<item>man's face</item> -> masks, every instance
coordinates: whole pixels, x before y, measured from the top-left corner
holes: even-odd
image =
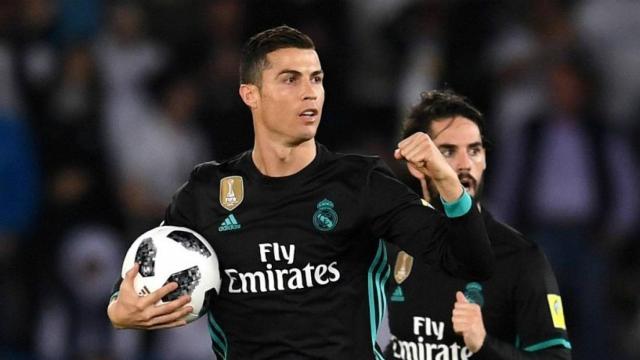
[[[462,184],[470,195],[475,198],[479,196],[482,186],[483,174],[486,168],[486,164],[485,149],[483,145],[479,128],[475,123],[465,117],[457,116],[456,117],[434,121],[431,125],[431,130],[432,140],[439,149],[449,164],[456,172]],[[430,187],[431,193],[434,187],[432,184]]]
[[[254,116],[257,136],[259,131],[271,140],[289,145],[295,145],[314,138],[320,121],[324,101],[323,74],[318,55],[314,49],[283,48],[267,54],[268,65],[263,71],[254,110]]]

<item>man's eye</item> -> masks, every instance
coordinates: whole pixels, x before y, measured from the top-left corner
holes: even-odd
[[[312,82],[318,83],[322,83],[323,81],[323,77],[321,76],[314,76],[312,80],[314,81]]]
[[[471,148],[469,151],[470,156],[476,156],[482,153],[482,148],[478,147],[479,148]]]
[[[444,157],[449,157],[453,155],[453,151],[450,149],[440,149],[440,151]]]
[[[290,83],[294,83],[295,81],[295,77],[291,76],[290,77],[286,77],[284,81],[284,82],[288,84]]]

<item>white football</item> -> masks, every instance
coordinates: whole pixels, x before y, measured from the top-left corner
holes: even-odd
[[[170,282],[176,282],[180,285],[176,290],[164,297],[159,303],[169,302],[184,294],[188,294],[192,297],[189,305],[193,307],[193,311],[184,318],[188,322],[192,322],[206,313],[209,300],[217,295],[220,289],[221,281],[217,256],[209,243],[199,234],[188,228],[172,226],[159,226],[148,231],[138,237],[132,244],[126,254],[122,268],[122,278],[132,268],[135,261],[140,264],[139,271],[134,280],[134,288],[141,297],[147,295]]]

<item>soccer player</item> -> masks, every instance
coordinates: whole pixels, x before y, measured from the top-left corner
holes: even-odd
[[[519,232],[495,220],[486,208],[482,207],[481,212],[485,222],[496,261],[494,275],[487,281],[466,281],[415,260],[403,250],[389,250],[394,271],[389,289],[391,297],[388,303],[391,341],[384,351],[388,359],[488,359],[492,360],[511,359],[570,359],[571,354],[557,282],[548,261],[536,244],[524,238]],[[456,173],[468,193],[478,200],[480,196],[486,163],[483,135],[483,115],[463,97],[449,90],[444,91],[434,90],[422,94],[420,103],[413,108],[405,124],[403,136],[409,138],[421,130],[427,133]],[[431,178],[415,168],[415,164],[407,163],[408,171],[420,182],[424,197],[427,201],[435,199],[441,194]],[[436,200],[434,206],[441,207]]]
[[[422,205],[420,198],[392,175],[389,169],[376,157],[332,153],[314,140],[324,103],[323,70],[311,39],[294,28],[283,26],[258,33],[244,47],[239,94],[252,113],[254,132],[254,148],[221,163],[211,162],[196,166],[187,183],[178,190],[166,212],[165,224],[191,228],[207,238],[218,255],[223,280],[220,294],[210,302],[208,318],[212,347],[219,359],[382,359],[382,351],[376,344],[376,332],[385,307],[384,286],[390,273],[382,238],[396,244],[426,263],[442,267],[460,276],[487,278],[492,270],[493,259],[482,217],[455,173],[426,134],[418,133],[398,144],[394,157],[405,160],[433,181],[443,199],[444,214]],[[185,325],[181,318],[188,312],[188,295],[158,307],[155,302],[177,287],[171,283],[145,297],[138,297],[132,288],[137,265],[126,274],[108,307],[108,314],[115,327],[152,329]]]

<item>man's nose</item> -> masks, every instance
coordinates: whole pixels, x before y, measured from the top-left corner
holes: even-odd
[[[303,82],[303,90],[302,94],[303,100],[313,100],[317,99],[318,95],[317,92],[318,90],[316,86],[309,80]]]
[[[473,161],[470,156],[467,152],[462,151],[458,153],[458,155],[456,159],[456,168],[459,169],[470,169],[473,163]]]

